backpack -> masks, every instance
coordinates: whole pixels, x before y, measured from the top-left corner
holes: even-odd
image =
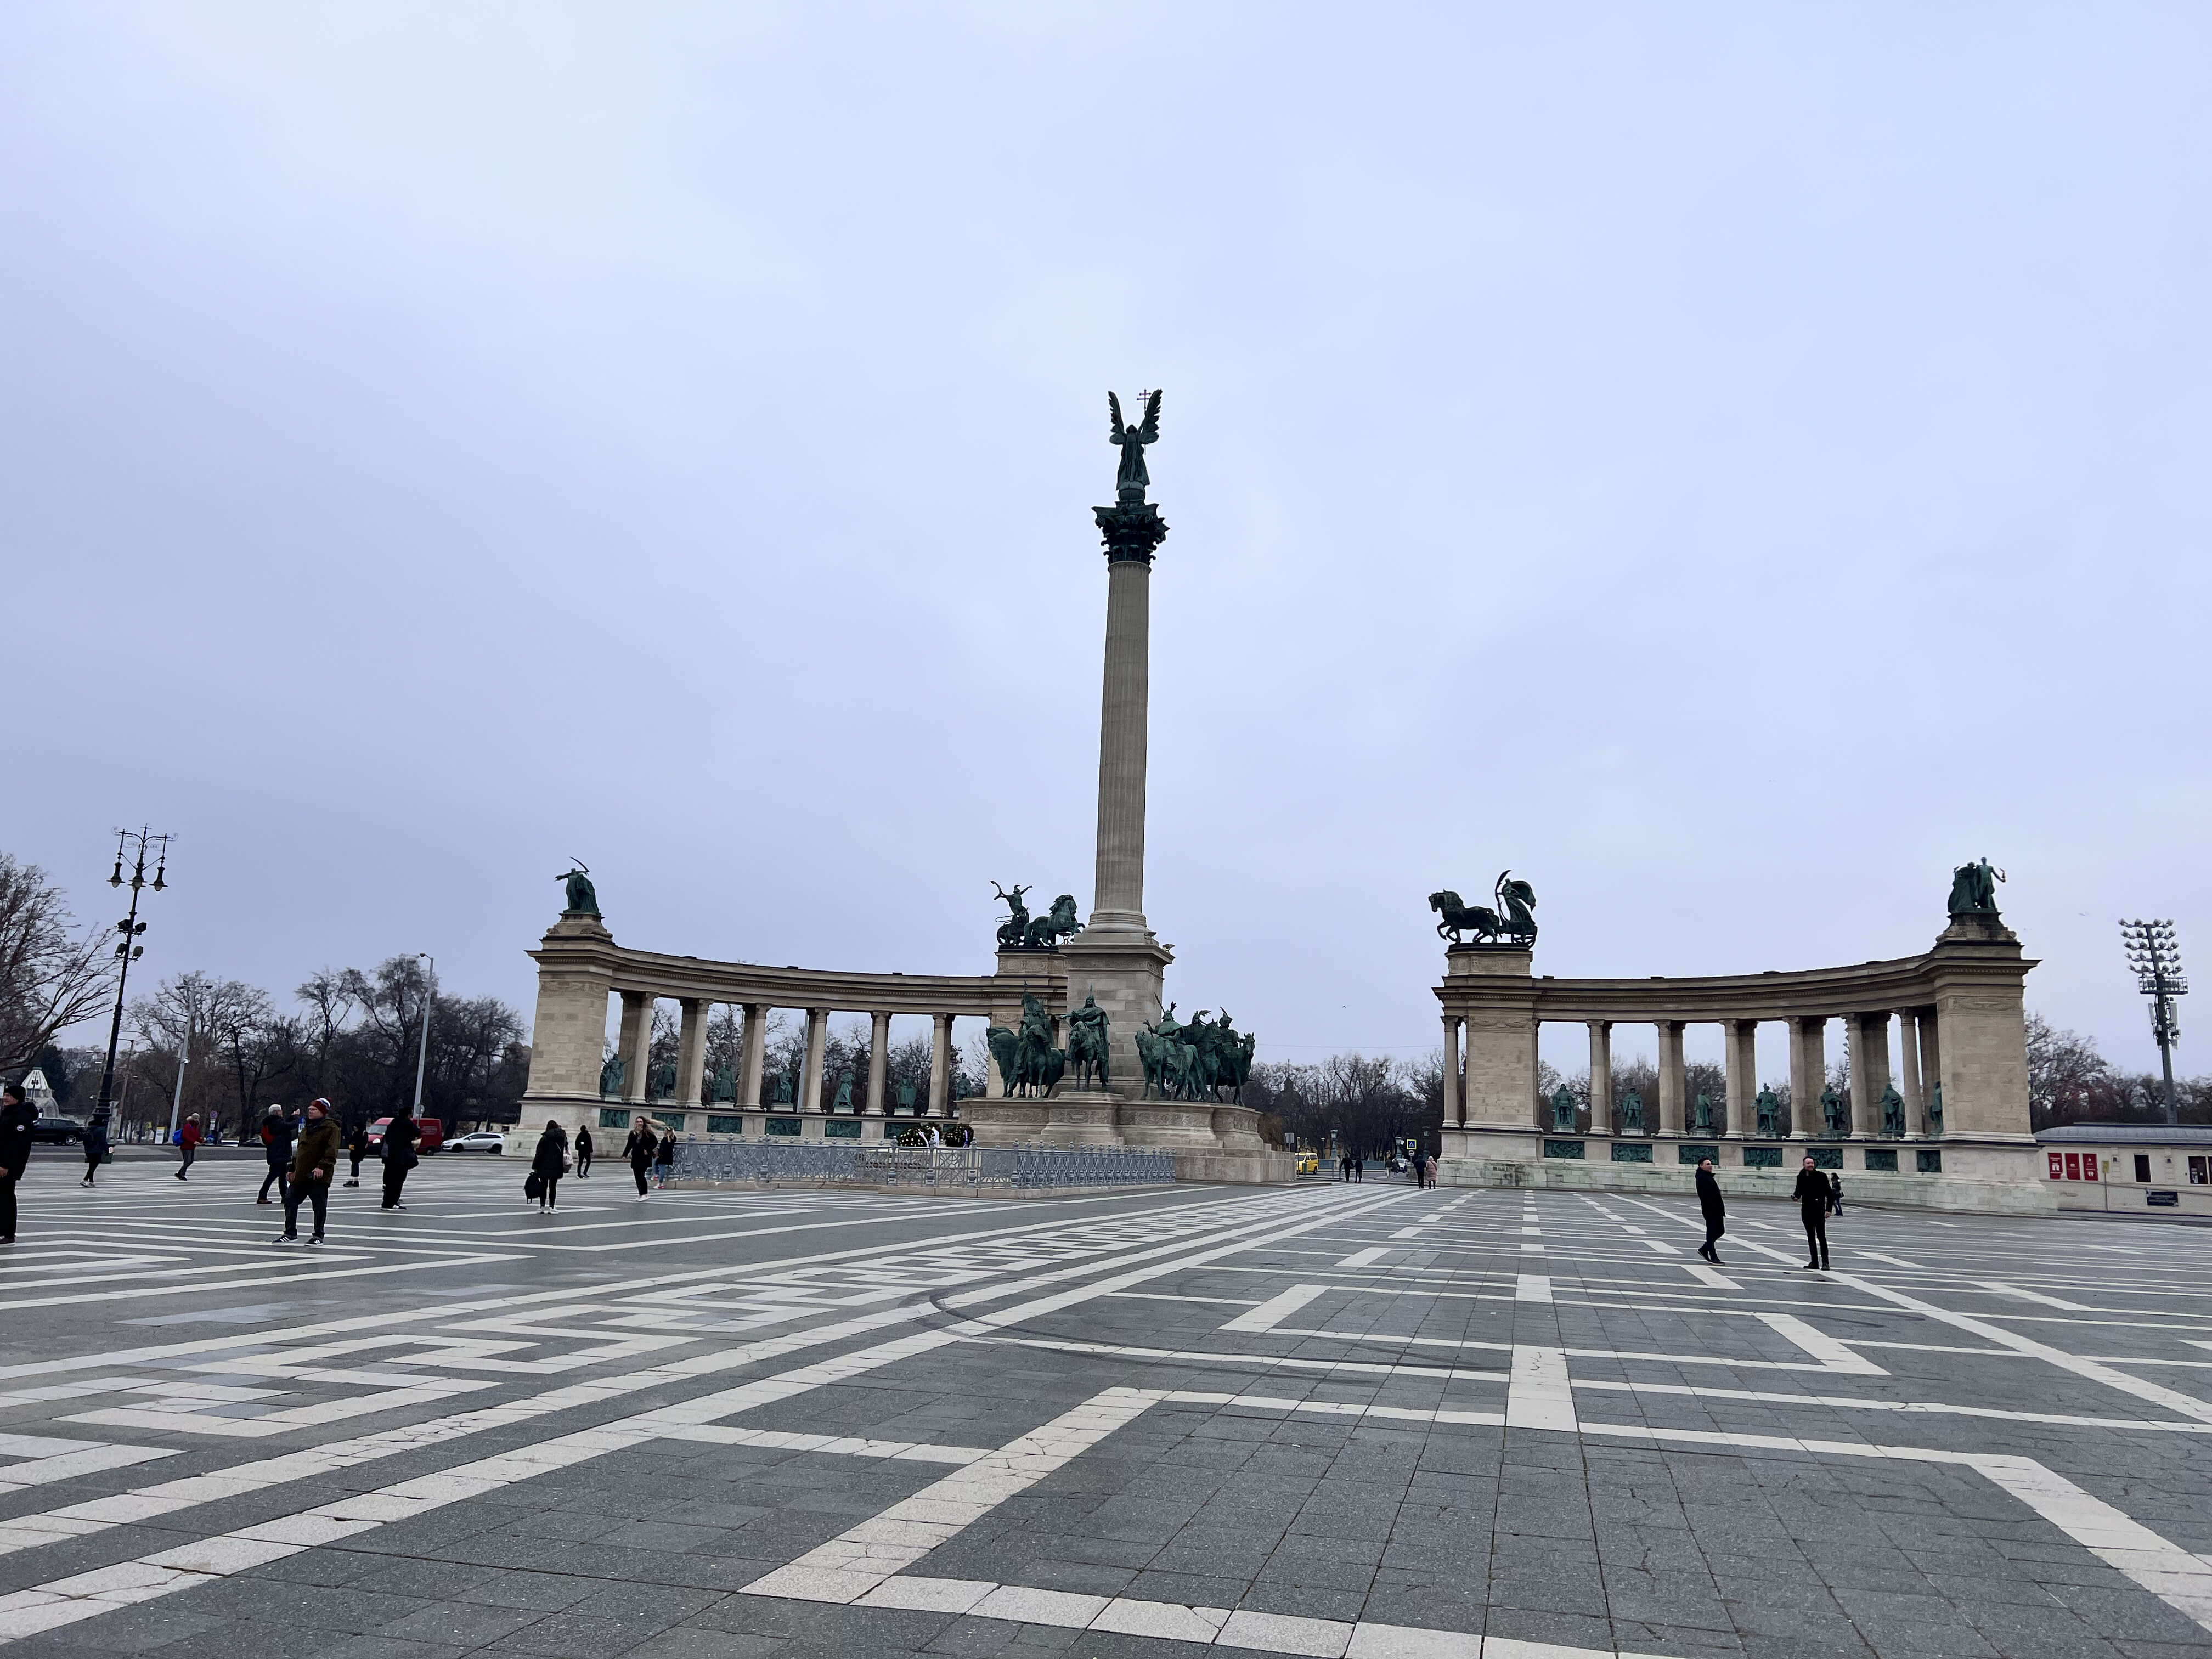
[[[539,1173],[533,1170],[526,1176],[525,1189],[526,1200],[536,1201],[542,1200],[544,1194],[544,1181]]]

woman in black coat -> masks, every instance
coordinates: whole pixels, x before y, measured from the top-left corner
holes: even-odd
[[[1699,1255],[1716,1265],[1723,1265],[1717,1255],[1716,1243],[1724,1233],[1725,1205],[1711,1158],[1700,1159],[1695,1176],[1696,1189],[1707,1234],[1698,1250]]]
[[[1808,1238],[1808,1269],[1826,1269],[1829,1264],[1825,1224],[1831,1191],[1826,1179],[1816,1168],[1813,1158],[1808,1154],[1803,1159],[1792,1194],[1801,1206],[1801,1218]]]
[[[541,1212],[555,1207],[557,1183],[566,1170],[568,1158],[567,1137],[556,1121],[549,1120],[536,1147],[531,1168],[540,1182],[539,1202]]]
[[[641,1115],[635,1119],[634,1127],[624,1145],[623,1155],[632,1169],[639,1198],[644,1198],[648,1193],[647,1173],[651,1167],[657,1150],[657,1140],[647,1119]]]

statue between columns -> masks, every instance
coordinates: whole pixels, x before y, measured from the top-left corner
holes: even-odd
[[[1757,1133],[1761,1139],[1778,1137],[1780,1103],[1771,1086],[1763,1085],[1755,1099]]]
[[[1621,1131],[1624,1134],[1643,1134],[1645,1131],[1644,1101],[1639,1091],[1631,1086],[1621,1096],[1618,1103]]]
[[[1572,1090],[1563,1083],[1551,1098],[1553,1132],[1559,1133],[1571,1133],[1576,1132],[1577,1103]]]

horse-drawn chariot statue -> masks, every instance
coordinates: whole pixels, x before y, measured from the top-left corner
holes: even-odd
[[[1429,907],[1442,916],[1436,931],[1455,945],[1470,942],[1462,933],[1471,930],[1477,944],[1532,945],[1538,932],[1533,912],[1535,898],[1532,885],[1524,880],[1513,879],[1510,869],[1501,873],[1493,889],[1494,908],[1465,905],[1457,893],[1446,889],[1429,895]]]

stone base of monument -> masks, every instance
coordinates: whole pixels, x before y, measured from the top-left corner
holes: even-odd
[[[1444,1129],[1437,1172],[1438,1185],[1632,1192],[1692,1196],[1697,1157],[1711,1154],[1725,1194],[1788,1200],[1805,1154],[1839,1159],[1846,1208],[1854,1202],[1985,1213],[2043,1215],[2057,1213],[2057,1195],[2045,1176],[2043,1153],[2033,1140],[1999,1136],[1838,1139],[1681,1135],[1610,1135],[1492,1126]],[[1921,1170],[1923,1153],[1933,1154],[1941,1169]]]
[[[1051,1097],[970,1098],[961,1103],[962,1121],[971,1128],[977,1146],[988,1147],[1039,1144],[1053,1146],[1113,1148],[1125,1145],[1116,1125],[1117,1098],[1103,1091],[1061,1090]]]

